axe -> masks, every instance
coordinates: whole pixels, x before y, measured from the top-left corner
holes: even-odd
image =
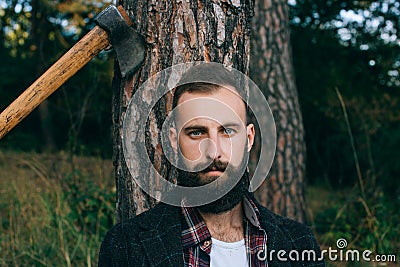
[[[143,38],[130,27],[132,23],[122,6],[117,7],[110,5],[106,9],[99,13],[95,19],[98,24],[56,62],[0,114],[0,139],[5,135],[41,103],[100,52],[111,45],[115,51],[118,61],[121,74],[123,77],[129,73],[133,72],[143,62],[145,49],[145,43]]]

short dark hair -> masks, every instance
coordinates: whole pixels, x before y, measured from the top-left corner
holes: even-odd
[[[205,63],[204,64],[196,65],[192,67],[186,72],[183,75],[174,90],[172,108],[177,107],[180,97],[186,92],[193,93],[211,93],[219,90],[228,86],[233,88],[239,94],[243,101],[245,105],[246,111],[246,117],[248,116],[249,110],[247,102],[247,95],[243,85],[242,85],[237,81],[232,73],[220,64],[212,64],[212,66]]]

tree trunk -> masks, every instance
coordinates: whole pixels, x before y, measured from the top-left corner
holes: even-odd
[[[255,7],[255,17],[253,23],[250,76],[262,90],[268,101],[274,116],[277,130],[277,147],[275,159],[268,178],[256,192],[256,196],[259,202],[276,213],[304,222],[305,220],[305,204],[303,187],[305,168],[305,149],[304,132],[302,119],[295,81],[291,52],[287,1],[277,0],[259,0]],[[251,156],[256,156],[256,153]]]
[[[219,62],[248,74],[250,51],[250,37],[251,27],[250,18],[253,13],[253,4],[250,0],[218,1],[190,0],[184,1],[174,0],[140,1],[126,0],[120,2],[128,12],[133,22],[133,27],[145,37],[147,45],[144,64],[133,75],[122,79],[116,74],[113,85],[113,107],[114,161],[117,190],[117,221],[121,222],[142,212],[151,207],[155,204],[154,200],[144,193],[135,182],[134,177],[145,177],[154,178],[154,173],[141,165],[141,158],[146,155],[135,154],[137,161],[135,170],[130,174],[125,164],[121,138],[123,117],[129,101],[132,95],[147,78],[161,70],[179,63],[199,61]],[[170,169],[160,147],[158,134],[153,134],[146,137],[147,144],[155,144],[149,148],[149,154],[160,174],[169,177]],[[159,134],[163,119],[171,108],[173,100],[169,97],[165,97],[150,116],[149,126]],[[149,91],[147,95],[143,97],[143,106],[146,106],[146,97],[151,97],[153,92]],[[144,142],[138,139],[132,143]],[[140,115],[141,103],[138,107]]]

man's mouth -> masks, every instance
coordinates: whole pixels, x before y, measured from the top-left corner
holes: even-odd
[[[206,174],[210,176],[218,176],[222,175],[223,171],[215,170],[209,170],[211,171],[207,171]]]
[[[213,166],[208,167],[205,171],[204,169],[203,173],[209,176],[218,176],[222,175],[225,170],[224,168],[220,168]]]

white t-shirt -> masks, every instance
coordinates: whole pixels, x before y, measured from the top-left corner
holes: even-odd
[[[249,266],[247,258],[245,243],[244,239],[236,242],[229,243],[225,242],[212,238],[212,243],[210,255],[211,262],[210,263],[210,267],[247,267]]]

